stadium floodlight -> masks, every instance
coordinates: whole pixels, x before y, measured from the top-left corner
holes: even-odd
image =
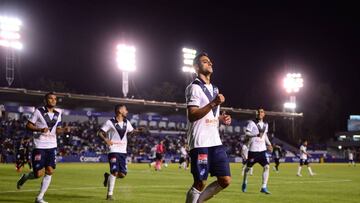
[[[132,72],[136,70],[136,63],[135,56],[136,50],[134,46],[131,46],[123,44],[118,44],[117,47],[116,60],[118,67],[122,72],[123,76],[122,81],[122,89],[124,97],[128,97],[127,96],[129,89],[129,83],[128,76],[129,72]]]
[[[299,73],[288,73],[284,79],[284,87],[288,93],[298,92],[303,85],[303,79],[301,74]]]
[[[287,109],[292,109],[290,110],[296,109],[296,103],[290,102],[285,102],[284,104],[284,108]]]
[[[185,72],[191,73],[195,73],[195,71],[193,67],[193,61],[196,56],[197,51],[193,49],[188,48],[184,48],[182,49],[183,57],[183,64],[182,71]]]
[[[21,38],[20,32],[22,24],[22,23],[19,19],[5,16],[0,16],[0,46],[6,48],[6,55],[5,59],[6,67],[6,72],[5,76],[8,83],[8,87],[9,85],[10,87],[14,80],[14,76],[16,60],[15,50],[19,50],[23,49],[23,45],[20,40]]]
[[[0,16],[0,46],[21,50],[23,47],[22,43],[19,41],[21,37],[19,33],[22,25],[22,22],[18,19],[16,18],[12,18],[4,16]]]

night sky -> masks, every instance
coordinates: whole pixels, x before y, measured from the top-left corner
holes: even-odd
[[[226,106],[252,109],[262,106],[267,110],[281,111],[283,103],[288,97],[282,86],[282,78],[288,72],[299,72],[303,74],[305,86],[297,96],[299,112],[304,112],[305,116],[317,117],[315,122],[319,122],[329,116],[333,118],[328,125],[333,125],[333,131],[346,131],[346,119],[351,114],[360,114],[359,56],[360,32],[358,7],[349,3],[311,2],[280,2],[244,4],[240,2],[236,4],[217,1],[218,3],[175,1],[6,1],[0,0],[0,14],[16,16],[22,19],[24,25],[22,33],[24,48],[21,52],[21,63],[17,70],[14,87],[30,88],[32,83],[39,77],[65,82],[68,88],[79,93],[121,96],[121,74],[115,63],[115,45],[120,42],[132,43],[137,49],[137,72],[130,74],[131,84],[131,93],[141,97],[141,92],[146,91],[166,81],[177,85],[183,90],[186,85],[186,75],[181,71],[182,63],[182,55],[181,50],[184,46],[207,52],[214,63],[213,83],[217,85],[226,98]],[[1,75],[0,86],[6,86],[5,76]]]

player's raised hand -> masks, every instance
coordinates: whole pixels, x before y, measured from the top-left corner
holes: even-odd
[[[224,103],[225,99],[225,98],[222,94],[218,94],[213,100],[212,102],[216,105],[215,106],[219,105],[223,103]]]
[[[49,131],[50,130],[46,127],[47,128],[42,128],[41,131],[43,133],[48,133]]]
[[[225,111],[223,111],[221,115],[222,116],[219,116],[220,121],[224,124],[226,125],[230,125],[231,124],[231,120],[232,120],[230,115],[227,115]]]

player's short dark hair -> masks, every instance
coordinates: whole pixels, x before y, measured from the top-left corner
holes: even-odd
[[[114,108],[114,113],[117,115],[120,108],[126,105],[122,104],[116,104]]]
[[[202,53],[197,54],[193,61],[193,66],[198,65],[200,66],[200,58],[204,56],[208,57],[208,54],[204,52],[200,52]]]
[[[49,92],[44,95],[44,99],[46,100],[50,95],[55,95],[55,93],[51,91],[52,92]]]

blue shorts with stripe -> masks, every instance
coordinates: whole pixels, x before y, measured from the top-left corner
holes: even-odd
[[[195,181],[207,180],[209,172],[211,176],[231,176],[229,162],[227,154],[224,146],[221,145],[219,146],[200,148],[195,148],[190,151],[191,163],[191,172]]]
[[[126,175],[127,173],[127,166],[126,162],[127,154],[125,153],[109,153],[108,155],[108,159],[110,167],[110,172],[113,173],[118,172],[122,173]]]
[[[56,148],[53,148],[49,149],[34,149],[32,153],[32,161],[33,169],[34,173],[44,168],[49,166],[53,168],[54,170],[56,167]]]

